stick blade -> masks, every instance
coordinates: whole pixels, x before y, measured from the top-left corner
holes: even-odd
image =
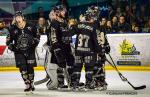
[[[43,79],[38,81],[34,82],[34,85],[38,85],[46,82],[50,79],[47,77]]]
[[[146,87],[146,85],[142,85],[144,86],[134,87],[135,90],[139,90],[147,88]]]

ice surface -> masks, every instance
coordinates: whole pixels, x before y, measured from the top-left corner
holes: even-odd
[[[105,91],[99,91],[81,92],[62,92],[54,90],[47,90],[45,84],[43,84],[36,86],[36,91],[31,95],[25,95],[25,93],[23,91],[24,87],[25,87],[19,72],[15,71],[16,72],[0,72],[0,97],[85,97],[83,96],[90,97],[149,97],[150,93],[150,72],[130,71],[123,71],[122,73],[126,78],[127,76],[128,80],[136,86],[139,86],[144,84],[148,87],[145,89],[136,91],[131,88],[126,82],[122,82],[119,77],[115,71],[107,71],[106,74],[106,80],[108,84],[108,89]],[[45,77],[45,72],[41,71],[36,71],[35,74],[35,80],[37,80],[41,79]],[[83,83],[85,79],[84,77],[84,73],[82,73],[82,77],[81,80]]]

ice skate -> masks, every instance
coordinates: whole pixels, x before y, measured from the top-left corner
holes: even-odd
[[[30,86],[31,91],[35,91],[35,88],[33,83],[31,83]]]
[[[28,95],[29,95],[34,93],[32,92],[30,84],[26,84],[26,88],[24,90],[25,94]]]
[[[66,85],[59,85],[58,88],[58,90],[63,91],[67,91],[68,90],[68,86]]]
[[[97,88],[96,86],[95,90],[102,91],[107,90],[107,85],[108,85],[105,81],[103,82],[97,82]]]
[[[87,91],[93,91],[95,89],[94,86],[93,86],[90,84],[86,84],[84,90]]]

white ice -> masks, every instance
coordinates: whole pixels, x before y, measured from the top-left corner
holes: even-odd
[[[136,86],[139,86],[144,84],[148,87],[146,89],[142,90],[138,90],[136,91],[131,88],[126,82],[122,82],[119,77],[115,71],[106,71],[106,80],[108,84],[108,89],[105,91],[79,92],[64,92],[48,90],[47,89],[45,85],[46,84],[43,84],[36,86],[36,91],[31,95],[25,95],[25,93],[23,91],[24,87],[25,87],[19,72],[15,71],[16,72],[0,72],[0,97],[75,97],[73,96],[80,97],[85,97],[83,96],[90,97],[150,97],[150,72],[132,71],[122,71],[122,73],[126,78],[127,76],[128,80]],[[35,71],[35,81],[36,81],[45,77],[45,72],[41,71]],[[85,82],[84,81],[84,73],[82,73],[82,77],[81,81]]]

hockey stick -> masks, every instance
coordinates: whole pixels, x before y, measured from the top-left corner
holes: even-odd
[[[38,85],[46,82],[51,78],[48,76],[48,74],[46,70],[46,66],[48,59],[47,60],[48,52],[46,49],[46,53],[44,63],[44,68],[46,72],[46,77],[45,78],[38,81],[34,82],[34,85]]]
[[[141,90],[141,89],[145,89],[146,88],[146,85],[138,86],[138,87],[136,87],[128,81],[128,79],[122,75],[121,72],[120,73],[117,67],[114,62],[110,54],[108,54],[111,60],[113,62],[111,63],[108,59],[105,60],[109,63],[117,72],[122,81],[126,81],[134,90]],[[113,63],[113,64],[112,63]]]
[[[45,78],[35,82],[34,81],[34,85],[39,85],[48,81],[49,80],[49,76],[46,76]]]

